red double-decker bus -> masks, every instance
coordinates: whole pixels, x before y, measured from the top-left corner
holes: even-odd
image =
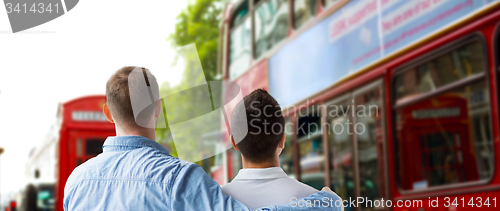
[[[355,203],[345,202],[346,210],[498,210],[500,206],[500,144],[498,90],[500,63],[500,1],[491,0],[238,0],[226,5],[221,26],[219,70],[225,79],[239,84],[245,96],[258,87],[267,89],[281,105],[286,119],[286,146],[280,157],[281,166],[290,176],[319,189],[328,185],[345,200],[354,199]],[[223,154],[221,160],[227,160],[223,184],[229,182],[242,166],[238,151],[230,150]]]
[[[64,186],[71,172],[79,165],[102,152],[102,147],[105,140],[108,136],[115,136],[115,131],[114,124],[110,123],[105,117],[102,111],[105,100],[105,95],[97,95],[78,98],[65,103],[61,104],[58,109],[56,121],[50,130],[44,141],[37,147],[32,150],[26,168],[26,175],[28,179],[28,184],[24,190],[21,198],[20,209],[25,210],[54,210],[63,211]]]

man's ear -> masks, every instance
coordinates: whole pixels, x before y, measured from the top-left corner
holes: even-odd
[[[285,137],[286,133],[285,135],[284,133],[278,145],[279,148],[284,149],[285,145],[285,139],[286,135]]]
[[[233,138],[233,135],[231,135],[230,138],[232,144],[235,149],[235,150],[239,151],[239,149],[237,145],[236,146],[235,142]]]
[[[108,120],[109,122],[114,123],[114,120],[113,120],[107,105],[106,102],[103,106],[103,112],[105,116]]]
[[[162,102],[163,101],[159,100],[158,99],[157,104],[155,107],[155,118],[157,119],[161,116],[162,106]]]

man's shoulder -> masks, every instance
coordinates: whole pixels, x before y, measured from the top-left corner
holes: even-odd
[[[320,191],[308,185],[297,180],[293,178],[282,178],[285,180],[294,188],[305,192],[308,193],[312,194]]]
[[[98,164],[99,157],[100,155],[96,157],[92,158],[77,166],[71,173],[66,183],[68,185],[69,185],[76,180],[80,178],[85,178],[92,177],[91,175],[97,174],[99,173],[95,171],[100,169],[96,167],[96,164]]]
[[[258,179],[238,179],[234,180],[222,187],[222,192],[228,195],[250,207],[255,209],[259,207],[289,203],[293,198],[298,199],[311,196],[319,191],[310,186],[288,177],[278,177],[280,178]]]
[[[68,179],[67,186],[71,186],[74,183],[87,179],[104,180],[112,178],[115,180],[119,180],[121,178],[132,179],[131,175],[137,179],[142,179],[146,178],[153,182],[167,182],[166,180],[170,179],[183,168],[190,166],[190,163],[179,159],[165,153],[160,152],[153,150],[137,149],[131,151],[103,153],[93,158],[92,158],[75,168]]]
[[[229,192],[233,189],[239,187],[235,184],[237,183],[233,180],[233,181],[228,183],[221,187],[222,191],[227,194],[227,192]]]
[[[293,178],[285,177],[277,179],[273,179],[273,181],[268,181],[266,182],[270,182],[275,184],[272,186],[267,186],[267,188],[274,188],[274,185],[283,186],[281,187],[286,187],[287,190],[290,190],[307,193],[309,195],[320,191],[312,187]],[[225,191],[229,192],[233,190],[234,189],[239,189],[245,186],[249,187],[250,186],[254,186],[261,183],[267,180],[257,179],[249,179],[242,183],[240,180],[234,180],[228,183],[222,187],[222,190]]]

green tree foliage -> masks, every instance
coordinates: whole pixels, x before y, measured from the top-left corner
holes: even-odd
[[[160,85],[160,96],[165,96],[169,93],[174,93],[178,91],[187,89],[192,84],[202,80],[213,81],[218,79],[217,72],[217,65],[219,38],[219,25],[221,21],[223,9],[227,0],[193,0],[188,3],[188,7],[178,14],[174,33],[170,35],[167,39],[171,44],[174,49],[195,43],[200,61],[204,72],[205,78],[200,75],[195,75],[196,73],[190,64],[185,64],[185,69],[180,84],[173,87],[166,83]],[[197,95],[176,94],[169,97],[162,102],[165,107],[169,107],[172,102],[185,104],[186,106],[178,109],[169,119],[176,119],[191,115],[195,109],[192,102],[196,102]],[[173,156],[178,156],[168,123],[159,122],[159,124],[167,124],[165,128],[157,129],[156,134],[160,143],[168,149]],[[195,133],[210,133],[213,128],[200,125],[192,128],[197,131],[188,131]],[[178,52],[181,57],[192,57],[192,55],[187,55],[182,52]],[[193,146],[196,146],[196,140],[193,140]],[[176,136],[182,136],[183,134],[176,134]],[[215,101],[221,99],[211,99]],[[169,116],[166,116],[168,122]]]
[[[205,76],[208,81],[216,79],[217,73],[217,62],[219,38],[219,26],[222,16],[223,8],[227,0],[194,0],[189,3],[186,9],[181,12],[177,17],[178,22],[175,27],[175,32],[170,35],[168,39],[174,47],[181,47],[190,44],[195,43],[197,48],[201,63],[205,72]]]

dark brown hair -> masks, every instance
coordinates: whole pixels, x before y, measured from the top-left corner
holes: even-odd
[[[262,89],[257,89],[245,97],[240,103],[244,103],[245,108],[245,112],[241,112],[236,109],[233,111],[231,119],[231,131],[233,135],[233,138],[243,131],[246,131],[244,127],[248,129],[247,134],[241,134],[245,137],[237,144],[237,146],[245,159],[251,162],[260,163],[272,160],[275,155],[278,145],[284,133],[284,118],[280,107],[277,101],[266,91]],[[246,122],[241,123],[246,120]]]

